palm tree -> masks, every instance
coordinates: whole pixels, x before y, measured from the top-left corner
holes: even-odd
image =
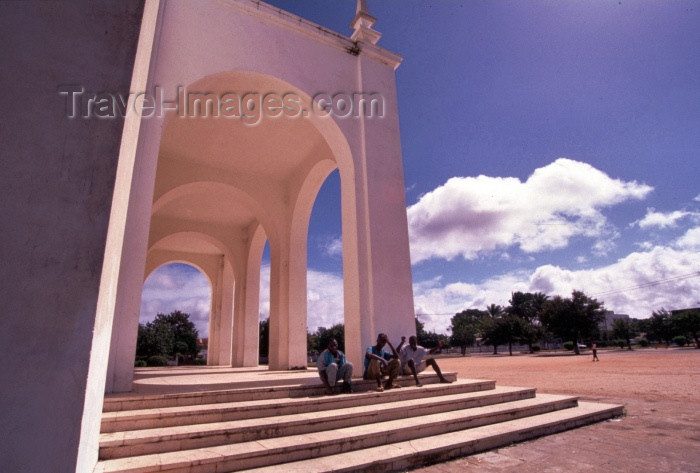
[[[490,304],[490,305],[486,307],[486,311],[491,318],[497,318],[503,315],[505,312],[504,308],[502,306],[495,304]]]

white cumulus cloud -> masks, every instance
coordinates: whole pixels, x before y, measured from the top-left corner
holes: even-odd
[[[676,244],[679,248],[683,249],[700,251],[700,227],[696,227],[691,229],[690,229],[682,236],[676,240]]]
[[[322,248],[327,255],[332,256],[342,256],[342,238],[333,238],[332,240],[326,241]]]
[[[683,211],[679,211],[679,210],[666,213],[656,211],[652,208],[648,208],[645,217],[640,220],[633,223],[632,225],[637,225],[643,229],[653,227],[665,228],[676,227],[681,219],[693,215],[693,212]]]
[[[157,313],[167,314],[176,310],[190,314],[190,319],[195,325],[201,337],[207,337],[208,332],[211,301],[211,289],[208,279],[200,272],[181,264],[173,264],[160,267],[146,279],[143,288],[139,322],[145,323],[154,319]]]
[[[414,283],[413,287],[415,312],[421,322],[425,323],[425,329],[435,331],[439,333],[446,333],[452,316],[457,313],[469,308],[484,309],[487,305],[494,304],[505,306],[510,298],[511,291],[528,291],[528,272],[514,272],[494,277],[478,284],[457,282],[457,283],[442,284],[440,278]]]
[[[342,276],[330,272],[326,272],[309,269],[307,273],[307,329],[313,333],[320,326],[329,327],[335,324],[344,322],[344,296]],[[268,263],[261,267],[260,298],[260,320],[268,318],[270,313],[270,267]]]
[[[489,304],[507,305],[512,291],[542,292],[548,295],[570,296],[572,289],[580,290],[604,303],[606,308],[638,318],[648,318],[653,311],[663,308],[670,310],[698,306],[700,290],[700,259],[697,254],[699,231],[690,231],[684,236],[695,245],[694,249],[663,246],[652,247],[649,251],[634,252],[610,265],[586,270],[571,270],[551,265],[543,265],[531,271],[522,270],[503,274],[475,284],[456,283],[444,284],[438,279],[414,284],[416,314],[427,314],[418,317],[426,324],[427,329],[446,333],[453,314],[468,308],[484,309]]]
[[[630,199],[644,199],[654,188],[634,181],[626,182],[611,177],[587,164],[561,157],[551,164],[538,169],[524,182],[512,177],[453,177],[441,186],[427,193],[407,209],[412,260],[413,264],[432,258],[452,259],[459,256],[468,259],[474,259],[481,255],[515,246],[528,253],[566,247],[573,236],[603,238],[615,233],[600,210]]]

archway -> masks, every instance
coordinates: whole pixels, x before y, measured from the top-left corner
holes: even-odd
[[[313,334],[320,327],[329,328],[335,324],[345,324],[344,303],[342,233],[342,222],[340,208],[340,177],[338,171],[333,171],[322,184],[314,203],[309,224],[308,263],[307,273],[308,285],[308,331]],[[320,350],[325,347],[315,346],[311,349]]]
[[[167,315],[177,311],[187,314],[197,333],[197,340],[207,340],[209,336],[210,315],[212,311],[212,285],[210,279],[198,265],[182,261],[166,263],[158,267],[149,274],[144,281],[141,302],[139,325],[144,326],[155,319],[157,314]],[[145,353],[139,353],[139,346],[137,343],[137,358]]]
[[[364,22],[356,21],[353,38],[347,38],[257,2],[209,3],[206,8],[194,8],[186,2],[153,2],[145,8],[132,80],[134,113],[127,114],[124,125],[99,292],[82,431],[87,439],[82,450],[89,461],[97,453],[99,393],[131,390],[135,337],[147,256],[154,243],[176,233],[200,232],[222,243],[236,279],[234,335],[258,342],[248,331],[257,327],[260,257],[266,238],[271,246],[271,310],[277,325],[272,368],[286,369],[305,362],[305,311],[307,246],[304,219],[325,176],[338,167],[341,181],[344,306],[348,357],[359,366],[363,348],[379,331],[408,335],[414,328],[410,265],[394,71],[402,58],[375,45],[378,35]],[[182,116],[171,110],[181,90],[221,96],[227,92],[294,92],[308,105],[318,93],[348,95],[358,93],[381,97],[381,116],[322,117],[312,114],[291,120],[267,119],[257,124]],[[155,114],[137,106],[141,91],[164,98]],[[242,354],[232,349],[233,363],[247,363],[250,346],[243,344]],[[229,189],[220,194],[205,190],[211,185]]]
[[[270,246],[270,369],[284,369],[305,366],[305,350],[300,349],[306,341],[306,242],[310,212],[318,189],[325,178],[338,164],[328,142],[312,119],[259,116],[254,124],[240,119],[229,120],[215,115],[210,104],[222,97],[234,96],[229,90],[267,90],[266,95],[285,96],[293,92],[298,98],[305,95],[288,84],[267,75],[243,71],[217,74],[200,80],[186,87],[191,91],[203,91],[192,104],[201,106],[196,118],[171,117],[166,125],[160,147],[150,234],[152,240],[173,229],[196,229],[218,239],[230,253],[236,281],[237,300],[254,297],[249,273],[254,272],[261,262],[251,254],[252,232],[262,226]],[[234,333],[247,332],[255,317],[251,312],[232,318],[243,321]],[[251,94],[252,109],[260,107],[259,94]],[[160,203],[174,193],[182,194],[161,207]],[[251,344],[250,338],[241,338],[242,345]],[[230,190],[234,188],[239,195],[233,195]]]
[[[177,310],[190,314],[190,319],[195,325],[201,338],[208,338],[209,334],[212,289],[210,280],[203,271],[194,264],[183,261],[175,261],[160,266],[150,273],[144,282],[139,321],[143,323],[152,320],[157,313],[167,313]]]
[[[293,20],[276,11],[239,2],[196,11],[177,3],[159,9],[151,28],[144,30],[135,79],[162,99],[156,109],[140,120],[127,120],[120,166],[125,169],[117,183],[107,251],[114,251],[101,288],[107,320],[113,321],[106,392],[130,390],[134,341],[146,255],[155,242],[173,233],[200,232],[222,243],[224,259],[230,262],[235,280],[233,346],[241,336],[240,352],[232,349],[232,362],[236,367],[258,362],[250,334],[258,325],[260,255],[266,239],[270,245],[270,369],[288,369],[306,365],[306,272],[308,220],[318,189],[330,172],[338,168],[341,186],[344,307],[348,357],[361,364],[362,348],[380,332],[411,333],[414,329],[404,185],[401,164],[394,71],[401,58],[374,45],[377,37],[367,36],[361,24],[353,40]],[[320,113],[322,100],[335,106],[338,97],[346,102],[357,100],[357,113]],[[224,35],[216,28],[201,28],[210,23],[253,34]],[[368,99],[379,99],[380,107],[374,107]],[[227,109],[229,97],[238,105]],[[356,48],[363,38],[373,41]],[[297,102],[284,101],[291,93]]]
[[[257,341],[260,264],[263,244],[270,241],[270,369],[285,369],[306,366],[306,257],[308,224],[312,207],[319,189],[330,172],[339,169],[347,200],[354,201],[353,168],[346,140],[331,120],[318,117],[294,118],[265,117],[252,124],[215,115],[209,102],[228,95],[230,90],[263,90],[292,92],[310,102],[310,97],[281,80],[259,73],[239,71],[215,74],[186,86],[198,98],[191,103],[200,106],[199,113],[183,117],[171,112],[162,131],[156,164],[147,248],[146,274],[153,265],[151,258],[217,256],[223,268],[232,268],[229,275],[213,275],[212,326],[208,364],[251,366],[257,364]],[[135,316],[125,316],[114,320],[119,334],[113,347],[113,359],[125,363],[134,347]],[[351,224],[355,217],[352,211],[343,214]],[[208,251],[212,243],[217,250]]]

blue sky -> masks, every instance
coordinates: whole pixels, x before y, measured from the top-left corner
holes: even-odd
[[[491,303],[507,305],[512,291],[536,291],[567,296],[576,288],[603,301],[608,309],[645,319],[654,310],[700,306],[700,6],[697,2],[613,1],[586,2],[369,0],[369,8],[382,35],[378,45],[401,55],[405,59],[396,72],[416,312],[428,328],[446,333],[451,315],[466,308],[482,308]],[[342,321],[342,272],[338,175],[334,173],[322,187],[311,218],[309,240],[309,329]],[[144,287],[141,320],[149,320],[157,311],[188,310],[193,316],[205,334],[209,303],[209,285],[197,271],[183,265],[170,265],[151,274]],[[269,3],[348,36],[356,1],[277,0]],[[263,318],[270,307],[264,289],[260,307]],[[267,267],[264,261],[261,287],[267,288]]]

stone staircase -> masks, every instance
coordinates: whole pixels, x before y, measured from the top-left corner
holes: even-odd
[[[492,380],[456,380],[454,373],[445,374],[453,384],[439,384],[435,373],[421,373],[422,387],[415,387],[411,377],[398,380],[405,388],[374,392],[375,382],[358,380],[354,382],[355,393],[325,396],[319,381],[307,378],[307,384],[285,384],[177,394],[145,395],[105,399],[99,459],[95,472],[230,472],[235,471],[284,472],[326,472],[397,471],[467,455],[622,415],[622,406],[579,402],[576,397],[536,393],[532,388],[497,387]]]

